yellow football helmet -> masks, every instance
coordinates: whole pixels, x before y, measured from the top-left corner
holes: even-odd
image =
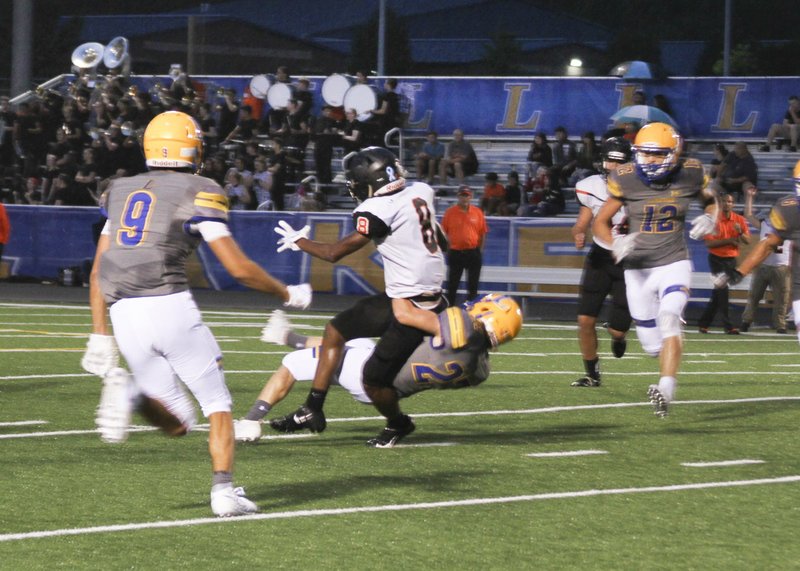
[[[800,161],[799,159],[794,168],[793,173],[793,181],[795,190],[797,195],[800,196]]]
[[[642,177],[651,182],[659,182],[673,172],[678,166],[683,144],[682,138],[673,127],[665,123],[655,122],[643,126],[636,135],[632,149],[637,170]]]
[[[475,301],[466,304],[465,309],[473,319],[482,323],[486,330],[492,348],[496,348],[500,345],[514,339],[520,332],[522,325],[522,313],[518,304],[511,297],[497,293],[490,293]]]
[[[192,117],[185,113],[177,111],[168,111],[158,115],[152,119],[145,130],[143,144],[147,167],[174,168],[191,168],[196,170],[201,165],[203,140],[201,129]]]

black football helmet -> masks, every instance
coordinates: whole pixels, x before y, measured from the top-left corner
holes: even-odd
[[[632,148],[630,142],[622,136],[616,136],[605,139],[601,145],[601,168],[603,172],[607,174],[610,169],[606,167],[606,163],[616,163],[620,164],[630,162],[632,158]]]
[[[343,158],[343,166],[345,173],[347,188],[353,198],[359,203],[371,197],[389,194],[405,187],[405,173],[400,163],[393,153],[383,147],[371,146],[357,152],[349,154]]]

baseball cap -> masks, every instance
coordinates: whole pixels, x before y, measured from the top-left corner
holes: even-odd
[[[457,195],[461,196],[462,195],[470,196],[471,197],[473,193],[470,187],[465,185],[461,185],[458,190]]]

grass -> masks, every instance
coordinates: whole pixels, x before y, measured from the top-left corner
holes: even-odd
[[[754,333],[738,336],[686,334],[686,354],[677,399],[667,419],[657,419],[645,401],[646,386],[656,378],[657,362],[645,356],[634,338],[624,359],[612,359],[607,336],[600,334],[604,383],[598,389],[573,389],[568,384],[583,373],[572,323],[528,322],[519,338],[492,356],[492,377],[477,389],[430,391],[404,401],[404,409],[416,418],[417,430],[400,449],[374,450],[363,444],[384,425],[373,410],[333,388],[326,405],[328,431],[304,438],[275,438],[237,447],[236,480],[261,507],[261,519],[213,520],[208,504],[210,476],[206,436],[201,430],[181,439],[168,439],[155,432],[134,432],[123,446],[104,445],[94,432],[93,415],[99,394],[99,380],[81,372],[79,363],[90,321],[86,306],[0,304],[0,569],[231,569],[252,567],[347,569],[800,569],[800,549],[796,540],[800,470],[798,348],[795,336]],[[237,417],[246,412],[264,381],[279,364],[283,350],[257,341],[265,315],[247,311],[209,311],[204,314],[222,346]],[[326,316],[310,314],[291,317],[306,332],[320,331]],[[301,385],[273,414],[289,413],[304,399],[306,391]],[[683,463],[720,462],[751,459],[760,463],[691,467]],[[530,453],[602,451],[592,455],[531,457]],[[31,533],[83,529],[74,533],[36,538]],[[8,425],[36,419],[47,424]]]

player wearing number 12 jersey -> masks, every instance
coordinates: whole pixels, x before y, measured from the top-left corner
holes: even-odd
[[[701,163],[691,158],[681,162],[682,138],[671,126],[663,123],[650,123],[638,132],[633,145],[634,161],[612,169],[608,179],[609,199],[596,215],[592,231],[598,239],[611,244],[616,261],[624,260],[626,289],[630,314],[634,321],[638,338],[645,352],[660,359],[660,379],[657,385],[650,385],[648,395],[659,418],[666,415],[669,402],[673,399],[677,383],[676,377],[682,355],[682,316],[688,299],[692,268],[684,233],[685,217],[692,200],[699,199],[708,212],[696,220],[691,236],[698,238],[713,231],[717,208],[716,192],[708,186]],[[627,210],[630,235],[612,237],[611,227],[613,215],[624,206]]]
[[[381,337],[374,352],[364,365],[364,383],[366,391],[375,406],[389,420],[383,434],[367,444],[378,446],[387,439],[385,432],[409,434],[414,428],[411,418],[401,413],[396,392],[391,381],[424,337],[424,331],[399,323],[393,312],[391,299],[406,299],[423,309],[441,312],[446,306],[441,289],[444,272],[444,257],[434,210],[434,191],[429,185],[419,182],[407,185],[402,167],[392,152],[380,147],[370,147],[348,155],[343,160],[348,188],[358,204],[353,213],[355,231],[332,245],[307,239],[308,227],[296,232],[285,224],[275,230],[283,236],[279,250],[289,247],[333,263],[373,241],[384,261],[385,293],[367,297],[336,316],[326,326],[320,351],[319,363],[306,404],[295,413],[296,423],[315,431],[323,431],[326,425],[322,407],[332,377],[341,360],[345,341],[361,337]],[[263,415],[270,409],[261,403]]]
[[[152,119],[144,134],[144,152],[150,172],[114,181],[108,189],[105,207],[109,219],[99,239],[91,277],[90,297],[93,331],[81,365],[88,371],[105,378],[96,420],[102,437],[107,442],[124,442],[133,407],[171,436],[182,436],[194,426],[195,407],[182,388],[188,388],[209,420],[209,450],[212,462],[211,509],[218,517],[253,513],[257,508],[232,481],[234,446],[231,400],[221,364],[222,353],[210,330],[204,325],[189,288],[185,265],[189,254],[204,240],[230,274],[244,285],[282,298],[289,307],[306,308],[312,299],[309,286],[285,286],[244,255],[228,230],[228,198],[216,182],[193,174],[202,161],[202,133],[192,117],[180,112],[165,112]],[[116,366],[115,339],[133,375]],[[114,338],[108,334],[107,309],[113,326]]]

